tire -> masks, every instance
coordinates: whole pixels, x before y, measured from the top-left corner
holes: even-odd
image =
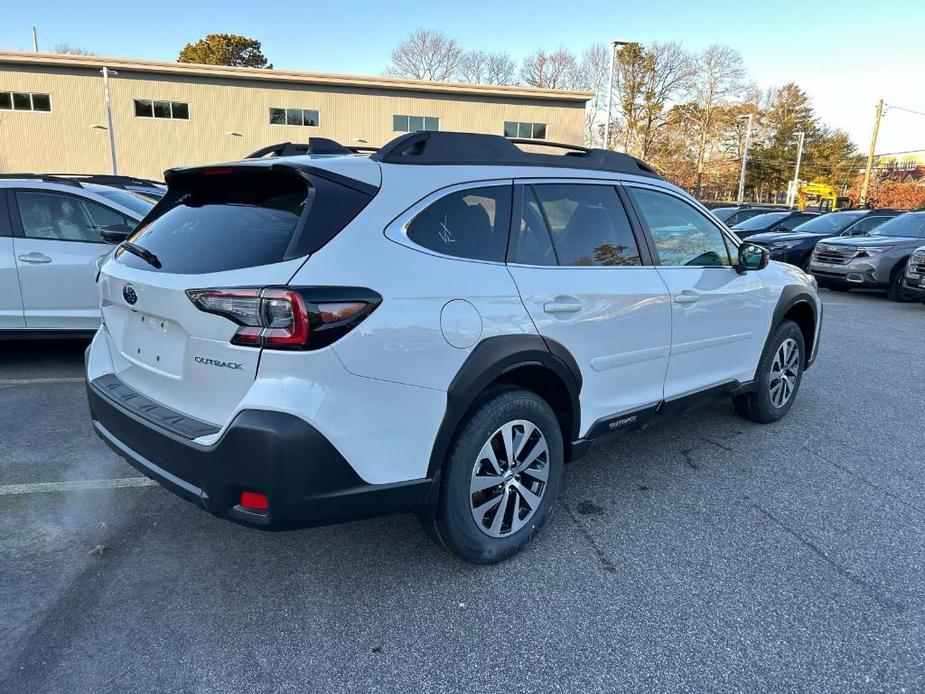
[[[746,419],[760,423],[769,423],[777,421],[786,415],[797,395],[802,378],[805,361],[805,345],[802,333],[799,327],[791,321],[785,319],[776,329],[766,343],[760,359],[753,391],[733,398],[733,405],[738,415]],[[788,349],[797,349],[796,358]],[[778,364],[787,367],[779,369]],[[777,374],[785,374],[783,379]]]
[[[558,493],[564,460],[562,435],[557,418],[547,403],[532,391],[505,386],[489,392],[461,424],[453,442],[441,478],[441,488],[433,529],[443,545],[462,559],[476,564],[490,564],[504,560],[516,554],[530,542],[549,515]],[[506,440],[514,451],[515,477],[509,471]],[[531,426],[535,428],[518,454],[520,442]],[[542,440],[546,443],[545,453],[539,452],[531,463],[525,464],[541,446]],[[506,504],[499,521],[497,509]],[[497,479],[501,485],[484,486]],[[511,432],[510,439],[506,439],[507,426]],[[527,504],[528,497],[535,506]]]
[[[890,281],[886,294],[888,299],[895,302],[907,303],[914,300],[904,288],[902,283],[905,265],[905,261],[895,267],[891,274]]]

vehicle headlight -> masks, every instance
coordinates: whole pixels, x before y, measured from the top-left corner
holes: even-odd
[[[880,254],[892,250],[895,246],[881,246],[863,247],[863,246],[857,248],[859,255],[863,256],[864,255],[870,256]]]
[[[790,240],[786,241],[778,241],[773,243],[772,246],[773,249],[788,249],[800,244],[802,240]]]

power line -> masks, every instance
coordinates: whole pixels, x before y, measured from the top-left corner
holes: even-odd
[[[912,109],[906,108],[901,106],[891,105],[887,104],[887,111],[892,110],[897,110],[921,116],[925,117],[925,112],[919,111]]]

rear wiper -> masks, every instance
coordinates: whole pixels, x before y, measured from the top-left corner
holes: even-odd
[[[155,268],[159,269],[163,266],[156,255],[150,251],[133,243],[124,240],[118,247],[140,258]]]

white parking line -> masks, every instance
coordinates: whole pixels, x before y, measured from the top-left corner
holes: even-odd
[[[53,383],[85,383],[84,377],[63,377],[61,378],[45,378],[23,379],[0,379],[0,387],[42,384]]]
[[[79,481],[68,481],[26,484],[0,485],[0,496],[7,495],[54,492],[62,492],[118,488],[155,486],[159,483],[145,477],[131,477],[126,478]]]

